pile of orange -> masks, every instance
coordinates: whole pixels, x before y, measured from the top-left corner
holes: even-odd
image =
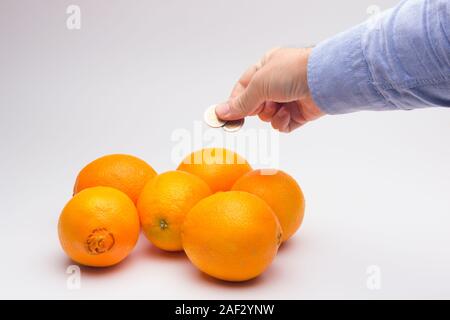
[[[253,170],[246,160],[234,152],[219,148],[209,148],[195,152],[186,157],[175,171],[157,174],[152,167],[142,160],[132,156],[116,154],[102,157],[90,163],[80,171],[75,183],[73,198],[67,203],[60,216],[58,228],[61,245],[68,256],[77,263],[89,266],[102,267],[115,265],[127,257],[135,246],[141,230],[153,245],[165,251],[184,251],[192,263],[203,272],[216,278],[228,281],[244,281],[252,279],[263,273],[273,261],[281,244],[291,238],[301,225],[305,210],[303,193],[296,181],[289,175],[279,170]]]

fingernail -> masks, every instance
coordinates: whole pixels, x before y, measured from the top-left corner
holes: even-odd
[[[228,103],[222,103],[217,106],[215,110],[218,117],[220,118],[225,117],[230,114],[231,109]]]

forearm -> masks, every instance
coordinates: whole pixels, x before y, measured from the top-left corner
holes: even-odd
[[[365,110],[387,110],[410,109],[439,106],[450,107],[450,4],[448,0],[407,0],[395,8],[387,11],[374,21],[368,21],[321,43],[313,49],[308,64],[308,83],[314,102],[327,114],[337,114]]]

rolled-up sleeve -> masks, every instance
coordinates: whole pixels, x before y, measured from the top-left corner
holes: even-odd
[[[450,0],[407,0],[402,2],[395,8],[386,11],[357,26],[321,43],[313,49],[308,62],[308,84],[314,100],[325,113],[332,114],[348,113],[363,110],[405,110],[428,107],[450,107]]]

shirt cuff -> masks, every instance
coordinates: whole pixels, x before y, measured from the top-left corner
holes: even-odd
[[[330,114],[340,114],[353,112],[363,110],[386,110],[395,109],[395,107],[389,103],[385,99],[373,84],[370,72],[362,50],[361,38],[363,34],[367,29],[366,24],[360,24],[321,43],[313,49],[308,62],[308,83],[313,99],[323,112]]]

